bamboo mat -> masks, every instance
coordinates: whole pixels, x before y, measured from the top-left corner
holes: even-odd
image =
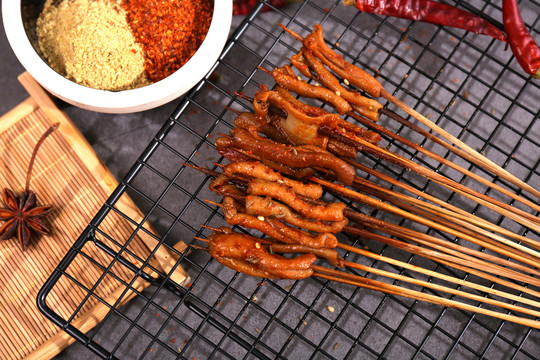
[[[23,190],[30,156],[37,140],[53,123],[60,122],[59,128],[45,140],[35,161],[30,187],[37,195],[39,205],[52,204],[55,209],[49,218],[52,234],[37,239],[33,236],[29,250],[21,252],[16,239],[0,241],[0,329],[0,359],[19,359],[23,358],[46,359],[53,357],[75,340],[42,316],[36,306],[36,295],[45,281],[117,185],[112,175],[100,162],[93,150],[66,115],[58,109],[44,91],[29,74],[24,73],[18,79],[32,96],[0,118],[0,190],[6,187],[18,193]],[[135,295],[123,282],[130,283],[135,276],[132,272],[95,246],[93,242],[88,242],[59,282],[47,298],[47,304],[65,319],[75,317],[72,323],[83,332],[90,331],[109,311],[107,304],[124,303]],[[99,225],[109,237],[96,237],[117,252],[133,237],[134,224],[126,220],[127,217],[138,222],[142,217],[133,203],[127,196],[122,196],[112,213]],[[126,248],[130,251],[121,253],[131,262],[140,265],[138,257],[144,261],[158,244],[151,228],[145,224],[144,231],[139,230]],[[165,247],[158,247],[150,263],[161,272],[168,273],[177,261]],[[187,275],[179,266],[170,277],[180,285],[189,280]],[[150,285],[137,278],[132,287],[139,291]],[[186,248],[181,242],[176,248],[182,251]],[[92,296],[83,301],[90,292],[91,288]],[[83,309],[77,307],[84,303]]]

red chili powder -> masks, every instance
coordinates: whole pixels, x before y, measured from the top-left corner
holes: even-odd
[[[142,46],[145,58],[145,68],[149,79],[154,82],[158,81],[170,75],[181,67],[192,57],[203,41],[208,31],[211,22],[213,10],[213,0],[122,0],[122,5],[127,14],[127,21],[131,28],[136,39]]]

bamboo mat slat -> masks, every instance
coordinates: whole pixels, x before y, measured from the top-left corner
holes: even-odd
[[[43,144],[35,161],[30,188],[37,194],[39,205],[52,204],[55,208],[48,220],[53,232],[36,240],[33,236],[29,249],[22,253],[15,238],[0,243],[0,359],[50,359],[75,340],[45,318],[36,307],[36,295],[45,281],[118,184],[108,170],[99,160],[91,147],[66,115],[57,108],[48,96],[29,74],[24,73],[18,79],[32,96],[0,118],[0,184],[18,193],[23,190],[28,165],[32,150],[39,137],[54,123],[59,122],[60,126]],[[123,284],[134,281],[132,289],[140,291],[148,285],[126,267],[120,264],[92,243],[87,243],[75,260],[47,298],[47,304],[65,319],[73,319],[72,324],[85,333],[102,320],[116,302],[124,303],[136,295]],[[109,237],[98,236],[99,240],[117,252],[131,238],[122,256],[137,265],[146,260],[159,243],[148,223],[134,235],[134,222],[139,223],[143,218],[136,206],[127,196],[122,196],[114,208],[126,216],[107,216],[100,227]],[[157,270],[167,274],[176,263],[175,256],[163,246],[159,246],[150,263]],[[171,276],[172,280],[181,285],[190,280],[183,269],[179,266]],[[185,251],[185,244],[179,243],[175,248],[180,251]],[[85,289],[94,289],[91,297],[83,302],[88,293]],[[152,270],[144,269],[150,276],[156,275]]]

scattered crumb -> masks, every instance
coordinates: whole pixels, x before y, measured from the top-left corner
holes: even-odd
[[[293,285],[291,284],[284,287],[286,288],[283,288],[287,291],[290,291],[292,289]]]
[[[328,311],[332,313],[335,312],[335,308],[334,307],[329,305],[330,306],[327,306]]]
[[[254,303],[255,302],[258,300],[257,296],[254,296],[253,299]]]
[[[463,95],[465,99],[468,99],[468,90],[464,90]]]
[[[340,343],[336,342],[333,348],[335,352],[339,347],[339,344]]]
[[[260,334],[263,332],[258,328],[256,326],[255,331]]]

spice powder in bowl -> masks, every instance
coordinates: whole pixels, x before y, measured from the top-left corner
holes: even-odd
[[[161,80],[175,72],[191,58],[205,38],[211,23],[213,6],[211,0],[194,1],[188,0],[47,0],[42,12],[37,21],[38,42],[45,59],[54,70],[68,79],[85,86],[97,89],[116,91],[138,88]]]

